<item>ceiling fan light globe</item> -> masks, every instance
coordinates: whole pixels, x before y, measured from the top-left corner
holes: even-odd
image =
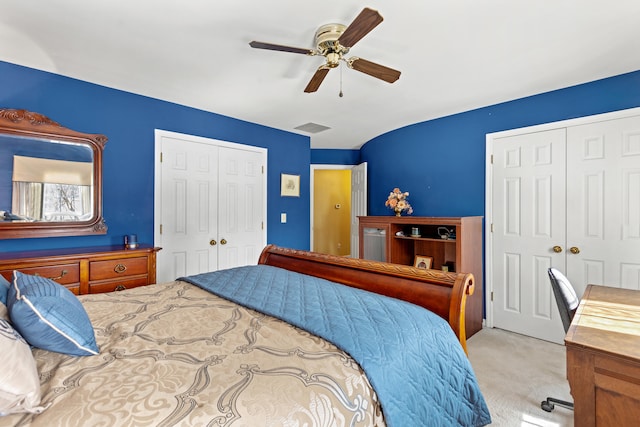
[[[326,56],[327,61],[326,65],[331,68],[336,68],[339,64],[340,58],[341,60],[341,55],[337,53],[328,53]]]

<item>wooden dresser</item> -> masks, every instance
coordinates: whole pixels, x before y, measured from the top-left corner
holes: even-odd
[[[120,245],[52,250],[45,250],[9,253],[0,253],[0,274],[11,282],[14,269],[27,274],[35,274],[52,279],[65,286],[75,294],[99,293],[108,292],[152,284],[156,283],[156,253],[160,248],[143,245],[135,249],[127,249]]]
[[[640,426],[640,291],[592,285],[588,285],[565,339],[567,350],[567,375],[575,405],[574,418],[574,425],[582,427],[596,426],[603,427]]]

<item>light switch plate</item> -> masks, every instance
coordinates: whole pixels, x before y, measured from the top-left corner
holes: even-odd
[[[286,223],[287,221],[287,214],[285,213],[281,213],[281,223]]]

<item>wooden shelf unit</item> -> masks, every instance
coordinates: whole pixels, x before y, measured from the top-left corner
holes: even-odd
[[[416,254],[433,257],[432,269],[440,269],[446,264],[451,272],[473,273],[475,287],[474,294],[467,299],[466,314],[466,330],[468,338],[482,329],[483,309],[482,216],[460,217],[359,216],[359,250],[360,258],[367,258],[371,252],[365,243],[366,238],[383,239],[384,247],[373,251],[381,255],[379,260],[396,264],[413,265]],[[454,230],[455,239],[442,239],[438,233],[438,227],[445,227],[449,230]],[[411,229],[416,226],[420,231],[420,237],[411,237]],[[402,232],[404,236],[398,236],[397,232]],[[371,259],[377,259],[374,255]]]
[[[156,283],[156,253],[160,248],[144,245],[134,249],[127,249],[122,246],[108,246],[51,250],[30,251],[11,253],[0,253],[0,274],[10,281],[13,279],[13,271],[17,270],[27,274],[36,274],[52,279],[65,286],[76,295],[83,294],[108,292],[152,284]]]

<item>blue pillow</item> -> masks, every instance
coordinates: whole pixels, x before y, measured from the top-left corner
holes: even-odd
[[[10,285],[10,284],[1,274],[0,277],[0,302],[1,302],[6,305],[7,303],[7,297]]]
[[[30,345],[47,350],[76,356],[95,355],[99,353],[95,338],[93,327],[83,306],[74,294],[63,286],[52,280],[39,276],[32,276],[15,271],[13,280],[8,293],[8,304],[9,314],[14,327]]]

